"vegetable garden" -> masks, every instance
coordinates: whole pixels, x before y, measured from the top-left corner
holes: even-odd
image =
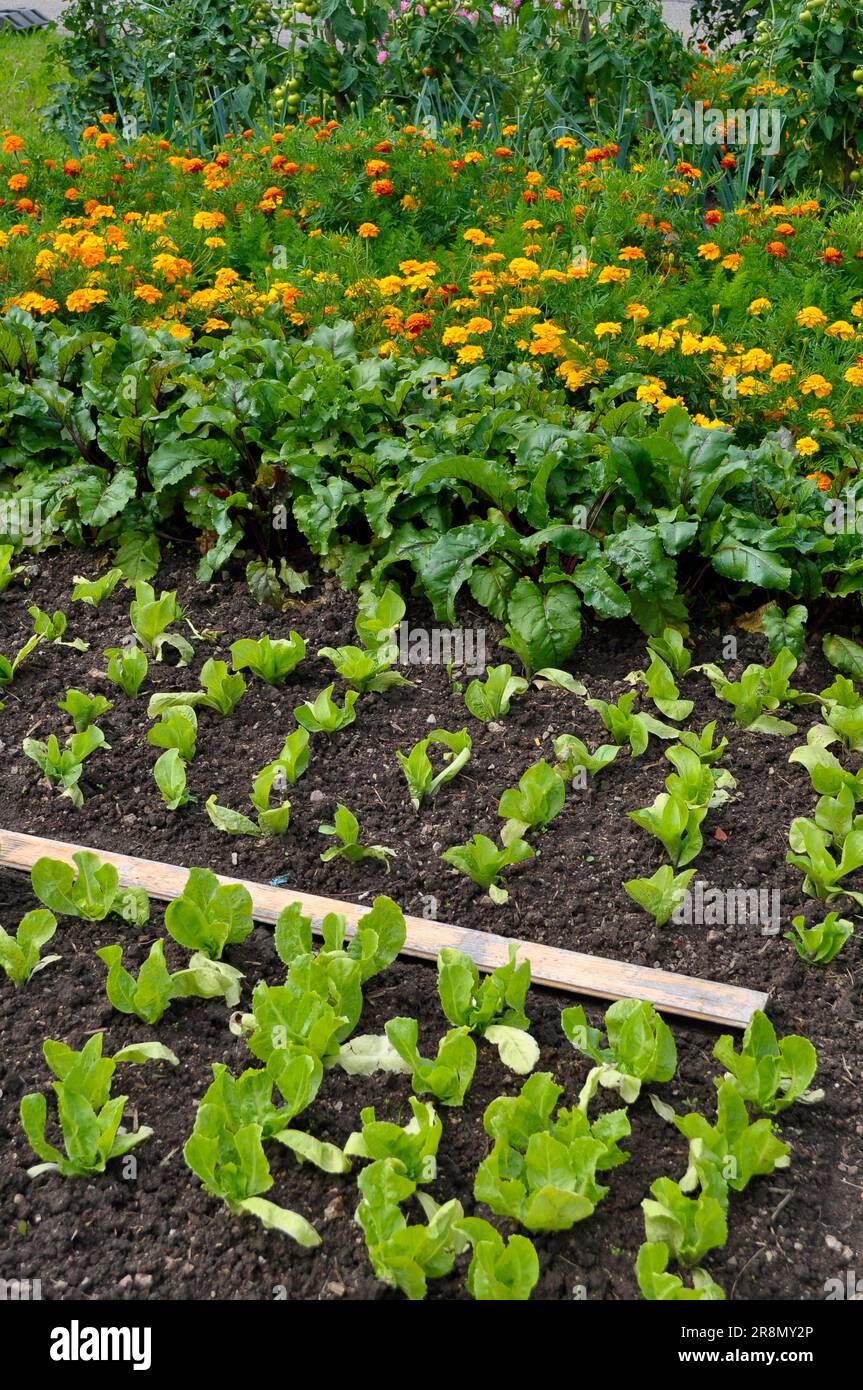
[[[49,1299],[819,1300],[844,1281],[860,1251],[860,919],[863,902],[863,550],[856,515],[863,418],[863,221],[855,195],[863,132],[851,94],[863,56],[858,17],[837,0],[778,8],[732,54],[684,45],[650,4],[567,10],[402,8],[398,16],[324,0],[278,22],[267,6],[178,10],[170,42],[189,44],[189,77],[155,62],[167,31],[121,28],[123,10],[77,3],[59,49],[66,67],[44,124],[0,134],[0,771],[0,1137],[1,1277],[42,1279]],[[532,980],[531,948],[545,946],[641,968],[645,997],[567,996]],[[652,970],[765,994],[739,1029],[676,1015],[648,992]],[[675,111],[779,107],[778,149],[674,141]],[[406,916],[513,943],[496,969],[452,946],[424,964],[405,954]],[[166,903],[118,875],[112,852],[183,867],[183,890]],[[13,870],[10,831],[46,841],[26,878]],[[242,880],[280,889],[282,908],[266,926]],[[361,914],[305,915],[296,892],[361,906]],[[82,58],[107,12],[117,16],[90,82]]]

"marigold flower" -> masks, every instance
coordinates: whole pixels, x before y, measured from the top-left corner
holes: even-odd
[[[826,474],[822,472],[814,472],[806,475],[807,480],[815,481],[819,491],[827,492],[831,486],[831,478]],[[801,451],[798,446],[798,452],[808,452],[806,451]]]
[[[391,196],[394,190],[393,182],[388,179],[374,179],[371,185],[371,190],[376,197],[384,197]]]
[[[697,255],[701,258],[710,261],[718,260],[722,253],[721,248],[714,242],[706,242],[699,245],[697,249]]]
[[[843,380],[847,383],[855,387],[859,387],[863,386],[863,367],[856,365],[848,368],[844,374]]]
[[[607,337],[614,338],[618,337],[622,330],[621,324],[613,321],[603,322],[596,323],[594,330],[594,334],[598,337]]]
[[[796,450],[800,455],[805,457],[813,455],[820,451],[820,446],[815,439],[809,436],[803,436],[796,441]]]
[[[798,326],[805,328],[823,327],[828,322],[827,317],[820,309],[815,306],[806,306],[797,313],[795,320]]]
[[[762,296],[751,301],[747,311],[750,315],[759,316],[772,308],[772,304],[770,300]]]
[[[379,228],[374,222],[362,222],[357,229],[357,235],[363,239],[375,239],[379,234]]]
[[[457,356],[457,360],[460,365],[472,365],[482,360],[484,356],[483,348],[479,345],[473,344],[469,344],[459,349]]]
[[[824,399],[832,393],[833,388],[831,383],[819,374],[815,373],[809,375],[800,382],[799,390],[805,395],[813,394],[819,399]]]
[[[97,304],[104,302],[108,298],[107,290],[100,288],[83,288],[72,291],[66,298],[66,309],[71,313],[85,313]]]

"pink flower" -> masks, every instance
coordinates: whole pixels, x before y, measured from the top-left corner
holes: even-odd
[[[385,64],[388,58],[388,50],[382,49],[377,52],[376,59],[379,66]]]

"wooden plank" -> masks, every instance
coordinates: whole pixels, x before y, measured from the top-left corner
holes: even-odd
[[[649,1000],[661,1011],[727,1027],[745,1028],[755,1010],[766,1008],[766,993],[652,968],[519,940],[520,957],[529,959],[534,983],[556,989],[605,999],[636,998]],[[456,947],[474,960],[481,971],[490,971],[507,962],[511,938],[406,915],[405,956],[434,961],[442,947]],[[349,936],[369,907],[280,887],[219,875],[222,882],[240,883],[250,892],[255,919],[272,925],[285,905],[299,901],[304,914],[311,918],[317,932],[324,914],[335,912],[345,916]],[[153,898],[167,901],[181,895],[189,871],[184,867],[100,850],[93,851],[117,868],[122,885],[143,887]],[[38,858],[46,856],[72,863],[74,853],[88,847],[0,829],[0,866],[29,872]]]

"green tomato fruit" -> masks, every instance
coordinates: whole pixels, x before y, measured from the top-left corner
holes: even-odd
[[[858,83],[863,82],[863,68],[858,67],[853,70],[852,75],[853,80]]]

